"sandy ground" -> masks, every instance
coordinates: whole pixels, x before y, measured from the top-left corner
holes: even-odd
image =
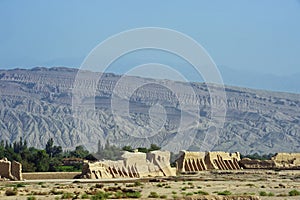
[[[128,190],[140,191],[142,195],[141,198],[147,198],[151,192],[157,193],[160,199],[164,198],[169,199],[174,199],[189,196],[196,197],[198,191],[206,192],[212,195],[216,195],[220,192],[227,190],[233,195],[252,195],[259,196],[261,200],[274,199],[290,199],[299,200],[300,196],[290,197],[289,192],[295,189],[300,191],[300,171],[283,171],[249,170],[242,170],[240,171],[222,171],[202,172],[198,174],[181,176],[171,179],[149,178],[143,179],[120,179],[98,180],[74,180],[70,179],[44,180],[28,180],[20,182],[0,182],[0,199],[28,199],[28,197],[35,197],[35,199],[61,199],[65,193],[70,193],[70,196],[76,196],[80,198],[86,193],[89,198],[94,193],[98,191],[107,191],[109,187],[113,190],[121,189]],[[17,190],[17,194],[12,196],[4,195],[8,189],[13,189]],[[271,196],[260,196],[260,192],[264,192]],[[115,192],[111,191],[111,197],[115,197]]]

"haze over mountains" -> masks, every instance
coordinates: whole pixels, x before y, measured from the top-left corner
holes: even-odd
[[[147,83],[148,79],[137,77],[125,77],[127,84],[121,85],[121,91],[125,94],[131,94],[126,100],[119,97],[120,101],[125,103],[129,101],[129,117],[113,111],[111,100],[114,88],[121,77],[113,74],[104,74],[100,83],[90,81],[90,77],[103,75],[90,72],[86,72],[86,79],[82,79],[77,82],[86,98],[80,100],[82,104],[89,105],[92,109],[84,113],[85,117],[75,116],[72,104],[72,99],[74,83],[78,69],[66,68],[36,68],[29,70],[20,69],[8,70],[0,70],[0,92],[1,96],[0,103],[0,140],[5,140],[11,142],[18,141],[22,136],[30,145],[43,148],[49,138],[53,138],[56,143],[66,149],[82,144],[91,150],[96,150],[98,141],[104,144],[107,140],[111,143],[120,146],[130,145],[134,147],[143,146],[148,146],[152,143],[164,147],[175,138],[178,133],[182,114],[181,103],[186,106],[199,104],[200,117],[199,124],[187,123],[186,132],[197,130],[189,146],[190,150],[199,150],[207,132],[210,128],[211,109],[212,103],[218,104],[219,100],[209,96],[207,85],[203,83],[191,83],[190,86],[194,89],[197,98],[186,94],[184,90],[180,92],[184,98],[179,101],[177,96],[163,84],[172,85],[177,88],[183,87],[186,83],[164,80],[150,80],[151,84],[146,84],[132,92],[132,85],[137,82],[143,82]],[[234,87],[226,87],[226,106],[227,110],[224,127],[218,131],[218,139],[212,150],[233,151],[239,151],[244,154],[253,153],[295,152],[300,150],[300,94],[284,93],[265,91]],[[184,145],[185,139],[176,141],[179,147]],[[186,112],[187,119],[195,119],[190,112]],[[96,88],[96,93],[88,93],[92,88]],[[155,132],[157,127],[158,133],[151,135],[146,134]],[[166,119],[160,118],[165,111]],[[187,111],[192,111],[193,107],[188,107]],[[157,120],[151,121],[151,115]]]

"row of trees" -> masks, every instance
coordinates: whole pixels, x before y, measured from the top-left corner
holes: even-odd
[[[121,149],[121,148],[111,145],[107,142],[105,146],[101,146],[100,140],[98,143],[98,151],[92,154],[82,146],[78,146],[72,151],[63,151],[62,147],[54,145],[54,142],[52,138],[48,140],[44,149],[39,149],[32,147],[28,147],[27,142],[21,138],[19,142],[15,142],[12,144],[2,141],[0,143],[0,159],[4,157],[11,161],[14,160],[20,162],[22,166],[24,172],[42,172],[53,171],[51,172],[60,171],[80,171],[82,166],[81,162],[73,164],[73,166],[64,166],[63,160],[66,158],[76,158],[90,160],[100,160],[104,159],[109,160],[119,160],[121,157],[123,151],[133,152],[135,150],[130,146],[126,146]],[[141,147],[137,151],[146,153],[152,151],[161,149],[160,147],[154,144],[151,144],[150,148]]]
[[[15,142],[12,144],[7,143],[9,142],[4,143],[4,141],[0,141],[0,158],[6,157],[9,160],[14,160],[20,162],[22,166],[24,172],[36,172],[59,171],[64,171],[63,164],[63,158],[74,158],[91,159],[95,158],[86,150],[85,150],[83,146],[78,146],[72,151],[63,151],[61,146],[55,146],[52,138],[48,140],[45,149],[37,149],[33,147],[28,147],[27,142],[22,140],[22,137],[19,142]],[[71,171],[76,170],[80,170],[81,167],[80,164],[73,169],[70,169]]]
[[[266,154],[261,155],[257,153],[253,153],[255,154],[243,155],[241,155],[241,158],[247,158],[261,160],[270,160],[275,154],[272,153]]]

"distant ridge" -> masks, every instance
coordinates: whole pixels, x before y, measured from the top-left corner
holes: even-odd
[[[62,67],[48,68],[39,67],[31,69],[0,70],[0,139],[11,142],[18,141],[20,137],[27,140],[28,144],[37,147],[44,147],[49,138],[53,138],[56,143],[67,149],[79,145],[84,145],[96,151],[98,141],[104,144],[107,139],[113,144],[120,146],[130,145],[134,147],[143,146],[148,146],[152,143],[162,146],[176,134],[180,117],[180,110],[174,95],[164,95],[170,93],[164,88],[159,86],[161,80],[153,80],[157,85],[148,85],[137,90],[130,99],[130,113],[131,119],[126,119],[121,116],[114,120],[110,108],[110,99],[114,86],[121,76],[110,74],[103,76],[102,84],[97,87],[96,98],[96,113],[92,114],[97,117],[99,124],[92,120],[83,120],[73,117],[72,104],[72,89],[78,69]],[[227,98],[227,112],[225,126],[219,134],[219,139],[213,150],[219,150],[232,152],[237,151],[246,154],[258,152],[264,154],[278,152],[297,152],[300,148],[300,94],[265,91],[228,86],[225,90]],[[160,133],[145,139],[132,136],[135,132],[138,136],[140,130],[136,130],[137,124],[144,125],[149,123],[148,108],[158,102],[165,106],[168,116],[167,122]],[[201,121],[200,125],[197,129],[197,135],[189,150],[198,150],[207,130],[210,114],[209,94],[204,83],[191,83],[199,98]],[[129,82],[144,79],[140,77],[126,77]],[[83,81],[81,87],[86,88],[91,87],[88,81]],[[187,83],[168,81],[177,86]],[[124,85],[122,89],[126,92],[131,87]],[[189,102],[197,100],[188,97],[184,101]],[[123,127],[119,127],[117,120],[122,122]],[[85,98],[88,103],[93,96]],[[93,72],[86,72],[93,75]]]

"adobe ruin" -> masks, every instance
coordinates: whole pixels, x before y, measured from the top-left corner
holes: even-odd
[[[300,169],[300,153],[277,153],[269,160],[258,160],[254,159],[252,160],[248,158],[243,158],[240,162],[241,166],[246,169]]]
[[[4,158],[0,160],[0,178],[2,179],[17,180],[23,180],[22,175],[22,167],[21,163],[14,161],[8,161],[7,158]]]
[[[233,153],[223,152],[198,152],[180,151],[180,155],[176,162],[178,172],[194,172],[208,170],[216,169],[223,170],[236,170],[241,169],[240,165],[239,164],[240,158],[240,154],[237,152]]]
[[[148,153],[134,152],[135,153],[128,152],[124,152],[121,160],[116,161],[112,161],[108,160],[95,162],[93,163],[85,162],[82,171],[81,178],[99,179],[112,178],[138,178],[152,176],[176,176],[176,169],[170,166],[170,152],[166,151],[153,151]]]

